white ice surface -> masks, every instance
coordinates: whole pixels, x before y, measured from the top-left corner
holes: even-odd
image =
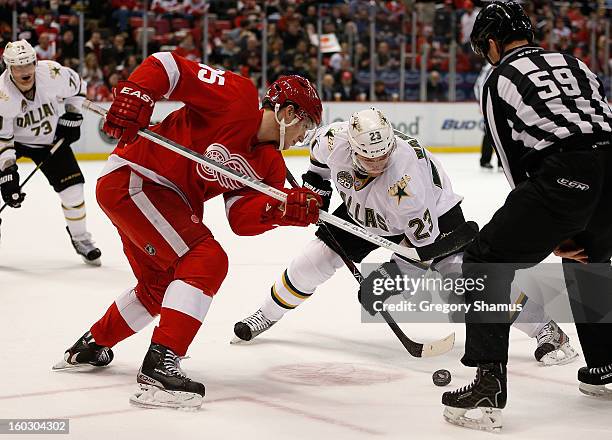
[[[487,438],[490,434],[462,429],[443,422],[440,393],[471,382],[474,370],[460,366],[464,336],[463,326],[402,324],[403,329],[412,338],[425,341],[439,338],[457,330],[455,350],[438,358],[418,359],[409,356],[384,324],[361,324],[355,283],[347,270],[341,270],[299,309],[291,313],[250,346],[230,346],[233,324],[256,310],[274,280],[300,248],[312,238],[314,229],[282,228],[257,237],[235,237],[228,227],[220,198],[206,203],[205,220],[230,257],[230,271],[183,365],[190,376],[205,383],[208,392],[201,411],[193,413],[165,410],[144,410],[131,407],[127,402],[154,326],[115,346],[115,359],[110,367],[96,372],[51,372],[51,366],[134,280],[114,229],[94,201],[94,183],[103,163],[87,162],[81,164],[87,177],[86,191],[89,227],[104,254],[102,268],[86,267],[72,251],[64,226],[59,200],[40,174],[26,186],[27,197],[21,210],[4,210],[0,251],[0,353],[0,418],[70,418],[70,438],[81,439],[367,439],[459,439]],[[575,375],[583,360],[561,367],[541,368],[532,357],[536,342],[513,330],[509,366],[509,404],[504,413],[504,437],[522,439],[612,439],[612,402],[601,402],[579,394]],[[439,155],[454,183],[455,190],[465,196],[463,211],[482,226],[502,202],[509,190],[502,173],[480,171],[476,154]],[[444,389],[433,386],[431,372],[441,368],[450,369],[454,381]],[[307,167],[307,158],[288,158],[288,164],[297,176]],[[574,326],[566,324],[564,328],[578,347]],[[377,251],[367,261],[382,261],[388,253]],[[32,170],[32,164],[20,164],[22,176]]]

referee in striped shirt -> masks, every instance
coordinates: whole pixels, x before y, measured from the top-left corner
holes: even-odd
[[[512,189],[503,205],[482,229],[476,239],[465,249],[463,271],[465,277],[485,278],[485,291],[466,294],[466,302],[484,301],[491,304],[510,304],[510,285],[517,269],[531,267],[542,261],[552,252],[563,257],[564,272],[578,334],[587,365],[579,370],[580,390],[587,394],[612,397],[612,391],[605,391],[603,385],[612,382],[612,326],[609,315],[606,323],[596,323],[612,311],[612,290],[610,270],[612,251],[612,114],[601,82],[582,61],[568,55],[542,49],[533,44],[532,24],[518,3],[493,1],[481,10],[474,24],[471,39],[473,50],[495,67],[483,87],[481,106],[487,127],[503,165],[504,171]],[[506,370],[510,322],[502,315],[466,314],[466,341],[463,365],[478,367],[476,381],[461,390],[444,393],[442,399],[447,421],[472,428],[497,429],[501,427],[501,409],[506,405]],[[480,420],[469,419],[464,415],[468,408],[480,408],[487,416]],[[606,263],[584,267],[579,263]]]

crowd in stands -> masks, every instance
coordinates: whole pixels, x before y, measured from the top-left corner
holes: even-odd
[[[473,99],[472,86],[483,62],[470,50],[469,36],[482,2],[469,0],[417,1],[382,1],[354,0],[321,2],[305,0],[245,0],[241,1],[197,0],[149,0],[145,29],[144,2],[135,0],[54,0],[48,1],[0,0],[0,52],[11,38],[13,8],[17,11],[17,39],[25,38],[33,45],[40,59],[53,59],[80,72],[88,83],[88,98],[96,100],[112,99],[112,88],[119,80],[127,78],[142,60],[143,40],[147,40],[147,54],[167,49],[195,61],[203,62],[203,18],[208,16],[207,63],[250,77],[258,87],[262,87],[262,43],[266,34],[267,58],[265,77],[269,84],[282,74],[295,73],[316,81],[318,65],[317,26],[319,13],[322,18],[322,34],[333,34],[337,40],[337,51],[322,53],[322,99],[330,101],[370,100],[371,62],[375,72],[373,93],[376,101],[399,100],[401,40],[405,37],[405,100],[418,100],[422,62],[426,68],[428,101],[448,101],[448,77],[451,66],[450,54],[455,50],[457,100]],[[605,26],[611,15],[604,0],[561,2],[547,0],[525,1],[525,7],[533,21],[537,43],[546,48],[553,48],[580,58],[601,76],[610,71],[609,42],[605,35]],[[84,12],[84,58],[81,66],[79,56],[79,11]],[[375,22],[375,57],[370,55],[370,29],[372,17]],[[412,42],[413,26],[416,26],[416,39]],[[263,28],[264,13],[267,21],[266,33]],[[425,46],[428,54],[423,59]]]

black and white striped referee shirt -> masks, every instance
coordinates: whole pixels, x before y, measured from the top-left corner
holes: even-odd
[[[583,62],[569,55],[548,51],[538,47],[524,46],[511,50],[492,71],[485,84],[480,100],[487,127],[502,161],[505,173],[512,188],[528,177],[520,161],[529,151],[555,148],[600,145],[610,142],[612,131],[612,114],[601,81]]]

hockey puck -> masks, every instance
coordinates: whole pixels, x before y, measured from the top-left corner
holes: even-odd
[[[433,383],[437,386],[444,386],[448,385],[451,381],[451,374],[448,370],[442,369],[434,372],[432,376]]]

